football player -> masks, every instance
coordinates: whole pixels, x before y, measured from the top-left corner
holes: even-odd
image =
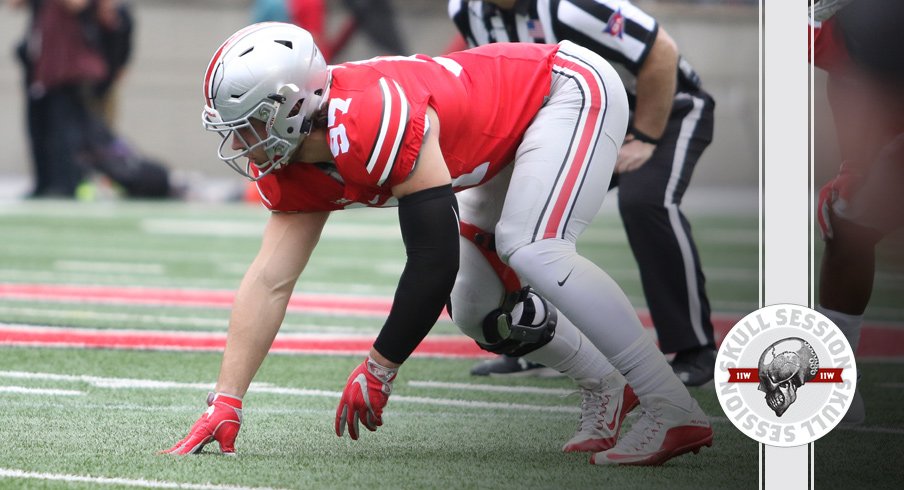
[[[904,21],[904,3],[876,0],[823,0],[813,5],[811,19],[813,31],[811,62],[827,72],[827,94],[833,117],[842,163],[837,176],[823,186],[818,195],[817,217],[825,247],[820,269],[818,310],[838,325],[855,351],[859,343],[863,314],[871,297],[875,270],[875,247],[889,233],[904,226],[904,196],[899,192],[904,180],[904,35],[900,27]],[[848,423],[862,423],[865,417],[863,401],[858,390],[851,407],[842,421]]]
[[[582,412],[591,418],[576,433],[575,450],[596,451],[590,460],[603,464],[654,464],[713,443],[709,421],[643,329],[626,296],[604,271],[577,253],[575,243],[601,205],[627,125],[627,99],[613,67],[592,52],[566,41],[558,45],[494,45],[437,57],[385,57],[328,67],[306,30],[285,24],[264,22],[238,31],[216,51],[205,73],[203,126],[222,135],[219,157],[258,185],[263,203],[272,211],[260,249],[237,292],[215,394],[209,400],[209,407],[184,438],[166,452],[188,455],[216,439],[225,453],[232,453],[241,418],[241,401],[277,333],[294,286],[311,255],[330,213],[357,206],[396,207],[407,257],[390,312],[369,353],[349,377],[336,412],[335,432],[359,438],[359,423],[373,432],[383,423],[382,414],[398,370],[435,323],[448,299],[453,320],[483,347],[494,352],[524,355],[560,370],[600,394],[594,406]],[[628,382],[644,411],[631,430],[615,444],[623,417],[632,402]],[[459,206],[454,192],[475,187],[479,190]]]
[[[619,152],[611,187],[618,187],[619,210],[632,251],[637,261],[644,293],[662,352],[675,353],[672,368],[687,386],[699,386],[713,381],[716,351],[704,274],[690,225],[680,207],[698,160],[713,139],[715,102],[688,61],[681,56],[675,42],[655,18],[627,0],[449,0],[449,13],[462,35],[472,47],[497,42],[553,43],[568,40],[589,48],[616,66],[629,94],[630,122],[627,136]],[[493,374],[502,371],[519,371],[519,363],[500,357],[477,365],[471,374]]]

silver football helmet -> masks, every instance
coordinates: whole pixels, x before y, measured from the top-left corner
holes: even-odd
[[[215,52],[205,72],[203,89],[205,102],[201,120],[206,130],[218,132],[223,139],[218,148],[218,156],[237,172],[254,181],[285,165],[293,153],[311,131],[313,120],[326,97],[330,79],[328,66],[309,32],[292,24],[272,22],[249,25],[228,38]],[[251,127],[251,118],[265,123],[266,134],[260,138]],[[249,156],[256,148],[262,148],[268,157],[266,161],[253,161]],[[238,151],[231,148],[233,137],[243,143]]]
[[[839,10],[852,1],[853,0],[816,0],[815,2],[811,2],[811,15],[814,20],[820,22],[828,19],[834,15]]]

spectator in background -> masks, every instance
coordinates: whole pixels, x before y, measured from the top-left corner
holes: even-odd
[[[395,10],[391,0],[343,0],[343,5],[351,15],[335,36],[326,36],[326,4],[324,0],[255,0],[252,15],[254,22],[270,21],[289,22],[304,28],[311,34],[328,62],[342,50],[355,32],[361,29],[375,43],[382,54],[389,55],[407,54],[408,50],[397,24]]]
[[[88,35],[93,36],[108,66],[108,75],[96,87],[95,91],[99,100],[97,111],[112,129],[114,125],[117,108],[117,91],[118,83],[123,77],[132,54],[132,40],[134,28],[134,17],[129,3],[118,0],[98,0],[97,7],[97,13],[98,23],[94,24],[96,30]]]
[[[363,30],[366,35],[386,54],[408,54],[408,49],[397,25],[397,16],[391,0],[343,0],[344,6],[349,9],[353,16],[358,28]]]
[[[254,0],[252,7],[252,18],[253,22],[275,21],[278,22],[291,22],[288,11],[287,2],[292,0]],[[323,5],[321,0],[317,0],[316,3]]]
[[[34,167],[35,186],[30,197],[73,197],[77,187],[85,175],[85,170],[75,157],[83,139],[81,132],[90,116],[89,107],[95,85],[108,76],[108,67],[101,53],[88,42],[82,29],[82,17],[89,7],[88,0],[7,0],[12,7],[27,7],[31,9],[31,21],[26,37],[17,50],[25,70],[27,120]]]
[[[679,208],[697,162],[713,138],[715,101],[701,86],[701,80],[689,63],[681,57],[674,41],[656,19],[625,0],[493,0],[483,1],[449,0],[449,13],[464,38],[473,46],[497,42],[554,43],[563,40],[572,41],[592,50],[620,68],[619,72],[628,91],[631,115],[627,138],[621,148],[610,188],[619,187],[619,208],[630,245],[638,264],[642,286],[662,351],[676,354],[671,364],[675,372],[687,386],[699,386],[713,379],[716,352],[704,275],[689,223]],[[517,359],[501,357],[475,366],[471,373],[476,375],[518,373],[543,368]]]
[[[12,7],[28,7],[33,15],[25,39],[16,50],[24,67],[28,132],[30,140],[34,167],[35,186],[29,197],[74,198],[79,185],[89,177],[92,171],[98,171],[119,185],[130,197],[168,197],[171,192],[168,170],[158,163],[137,155],[111,130],[104,116],[111,117],[109,93],[129,57],[132,21],[124,4],[118,0],[7,0]]]

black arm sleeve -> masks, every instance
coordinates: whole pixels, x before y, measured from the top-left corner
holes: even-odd
[[[374,344],[374,348],[391,362],[403,363],[427,334],[437,320],[451,292],[459,267],[459,233],[457,201],[450,184],[420,191],[401,198],[399,202],[399,221],[407,256],[407,261],[399,282],[388,318]]]

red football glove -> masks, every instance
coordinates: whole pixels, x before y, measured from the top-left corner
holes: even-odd
[[[837,212],[842,212],[847,207],[857,188],[862,182],[863,177],[860,169],[852,162],[846,161],[841,165],[838,175],[823,186],[819,191],[817,210],[817,218],[823,240],[831,240],[834,234],[831,223],[831,216]]]
[[[382,413],[391,392],[391,385],[399,370],[388,368],[376,363],[369,357],[354,370],[349,377],[336,412],[335,429],[337,436],[342,437],[347,426],[350,438],[357,440],[359,435],[358,428],[359,420],[369,431],[375,431],[377,427],[382,425]]]
[[[228,395],[209,393],[207,401],[209,407],[192,426],[187,436],[170,448],[160,452],[164,453],[182,455],[199,453],[207,443],[215,440],[219,443],[221,451],[224,455],[235,455],[235,441],[242,422],[242,399]]]

